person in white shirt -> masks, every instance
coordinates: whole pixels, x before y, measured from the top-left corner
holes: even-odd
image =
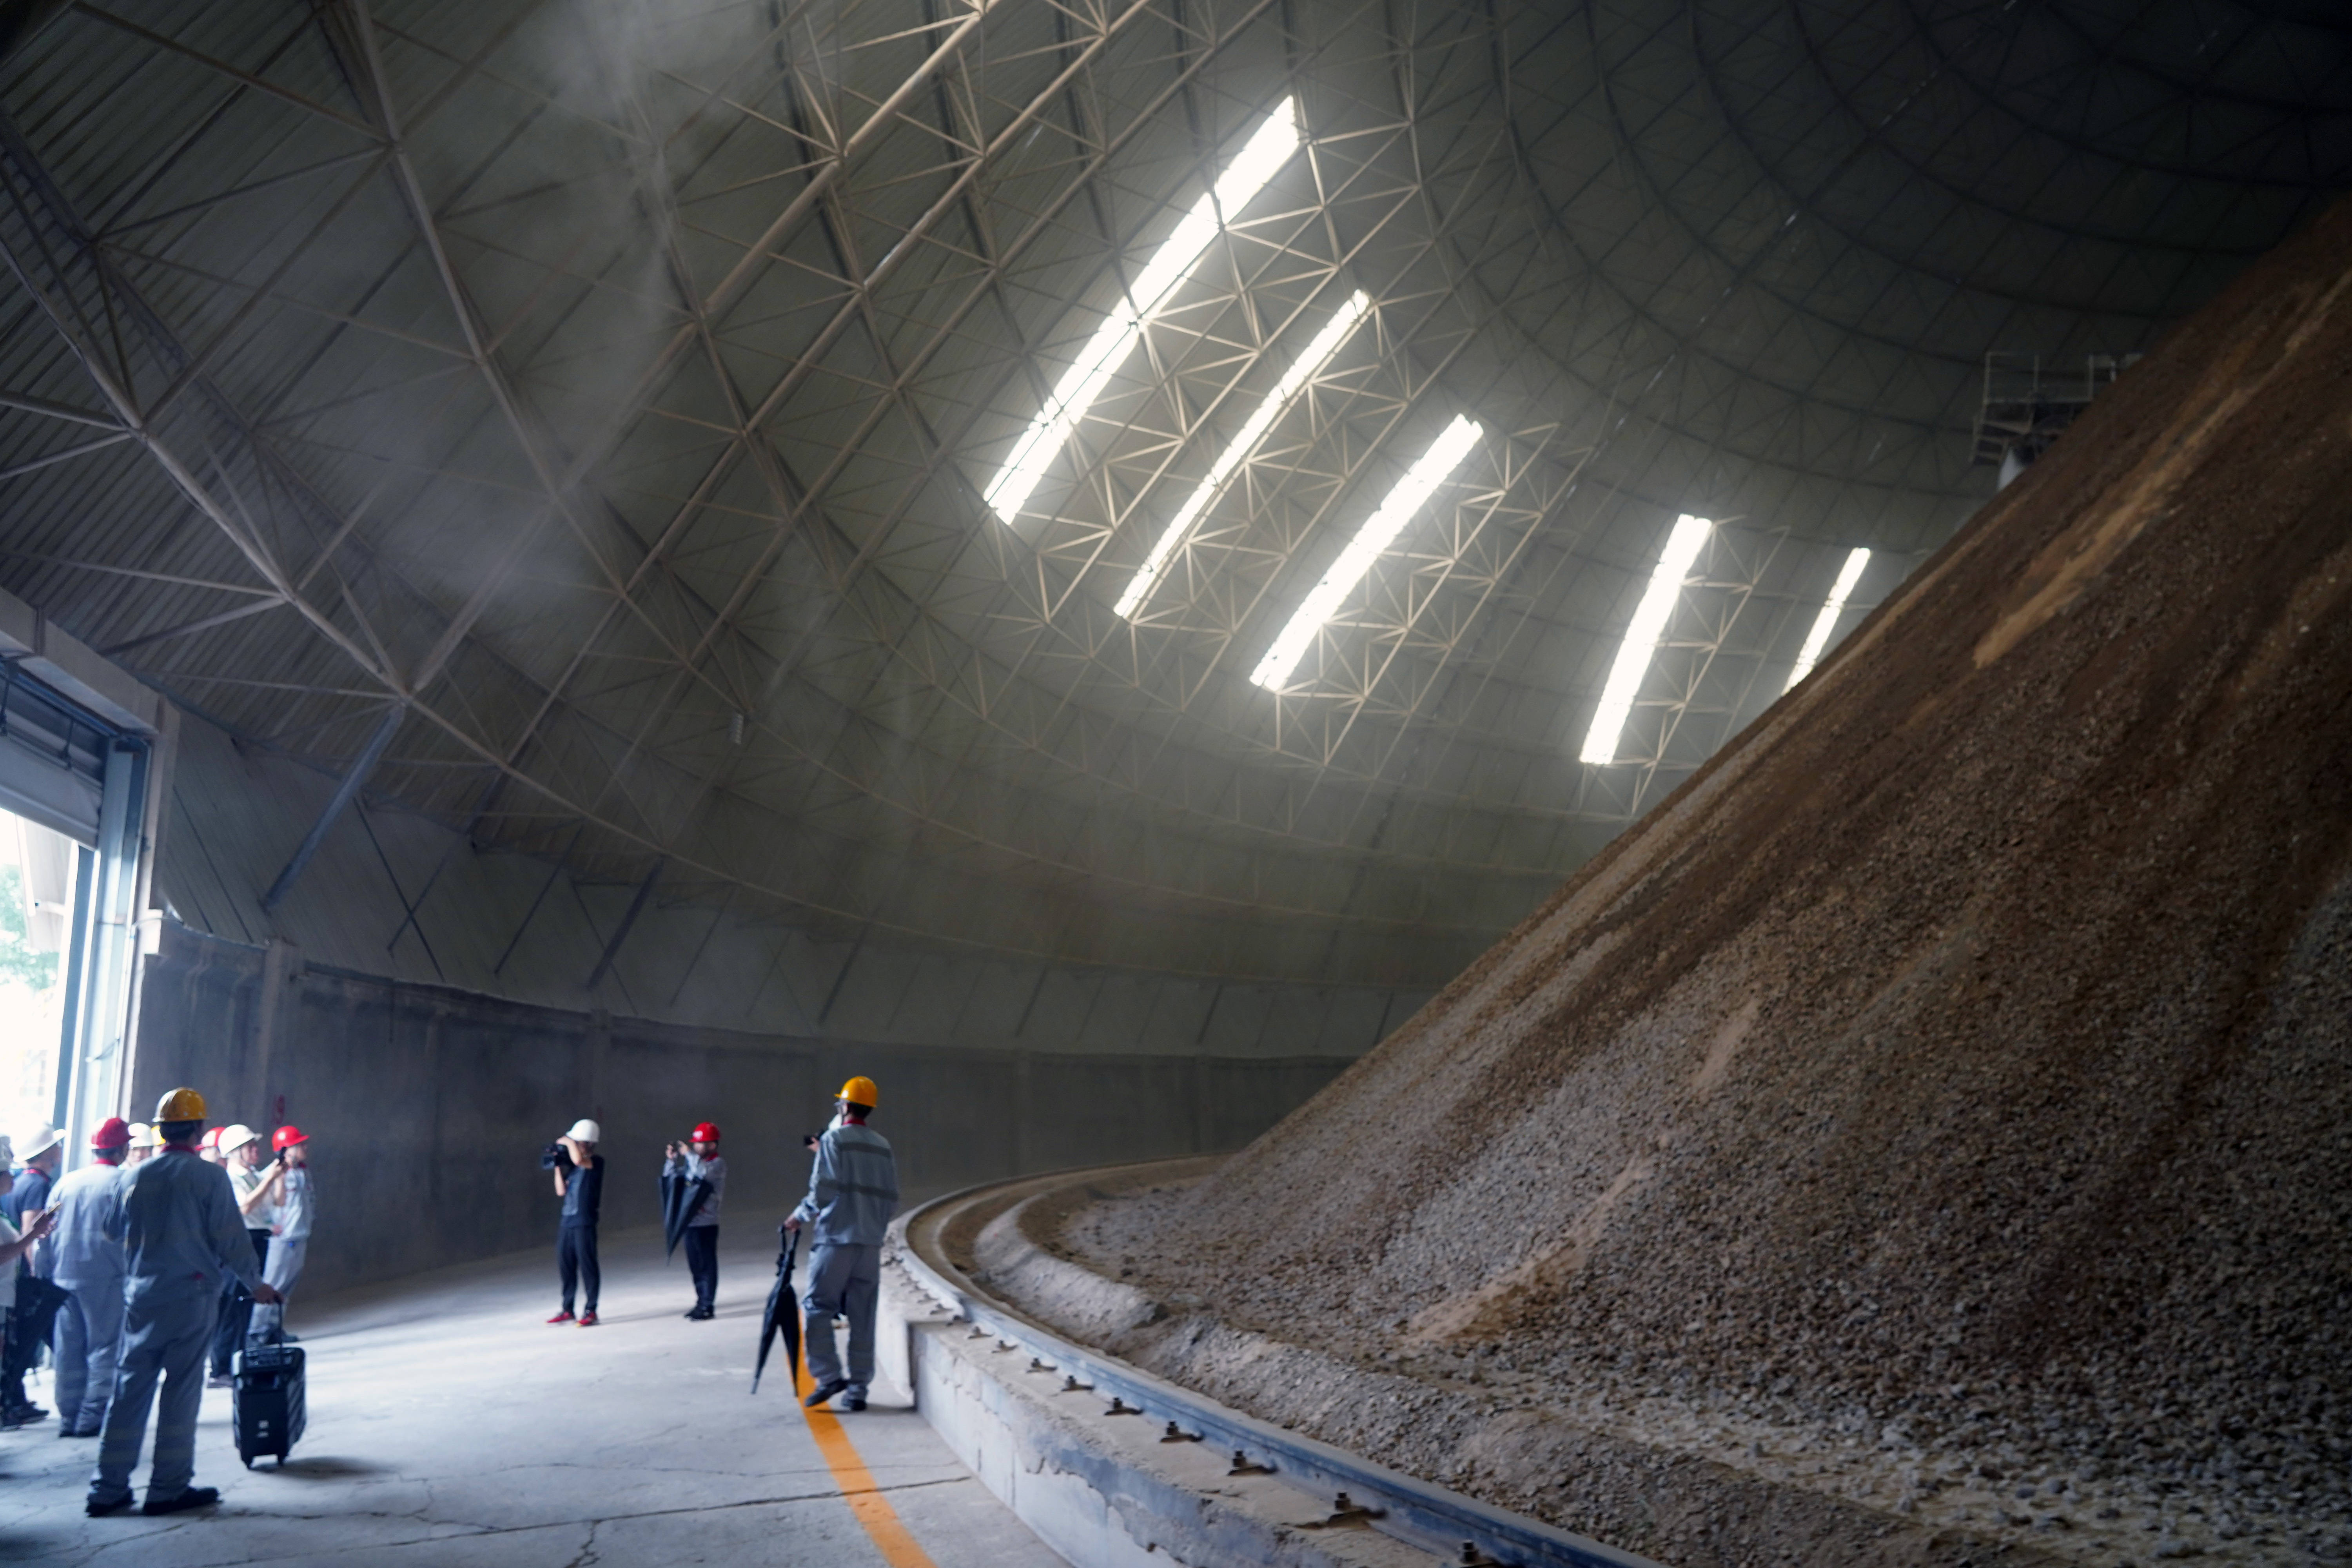
[[[253,1249],[257,1274],[266,1268],[276,1213],[274,1170],[264,1169],[264,1149],[258,1133],[241,1123],[223,1128],[217,1145]],[[211,1387],[230,1388],[235,1356],[248,1342],[256,1298],[234,1277],[226,1283],[222,1305],[211,1347]]]
[[[299,1342],[284,1329],[285,1302],[304,1266],[314,1216],[314,1191],[307,1163],[307,1134],[289,1123],[272,1133],[271,1142],[279,1158],[264,1181],[275,1193],[275,1217],[268,1249],[264,1278],[279,1294],[279,1302],[255,1308],[251,1337],[278,1342]]]

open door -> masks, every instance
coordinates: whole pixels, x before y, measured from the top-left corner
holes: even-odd
[[[9,662],[0,665],[0,1112],[11,1126],[47,1121],[66,1130],[69,1156],[85,1149],[89,1129],[115,1113],[127,1084],[127,1054],[141,936],[139,915],[151,741],[110,723]]]

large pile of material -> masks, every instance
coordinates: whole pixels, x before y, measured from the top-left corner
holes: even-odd
[[[2341,207],[2171,334],[1814,675],[1373,1054],[1214,1176],[1101,1243],[1162,1300],[1198,1300],[1218,1321],[1370,1366],[1477,1366],[1521,1389],[1526,1409],[1605,1385],[1618,1408],[1701,1412],[1720,1429],[1803,1428],[1921,1457],[2010,1455],[2009,1473],[2102,1480],[2149,1511],[2137,1553],[2302,1562],[2352,1551],[2352,207]],[[1467,1480],[1526,1506],[1536,1478],[1496,1473]]]

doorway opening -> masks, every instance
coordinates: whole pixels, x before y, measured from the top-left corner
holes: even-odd
[[[0,1128],[48,1123],[64,1130],[69,1154],[85,1147],[89,1129],[117,1110],[129,1084],[130,1036],[142,928],[139,919],[151,742],[106,721],[11,662],[0,663]]]

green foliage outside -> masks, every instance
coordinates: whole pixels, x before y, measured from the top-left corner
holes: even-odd
[[[11,865],[0,868],[0,984],[16,981],[36,989],[46,989],[56,983],[58,954],[36,952],[29,945],[27,917],[20,868]]]

